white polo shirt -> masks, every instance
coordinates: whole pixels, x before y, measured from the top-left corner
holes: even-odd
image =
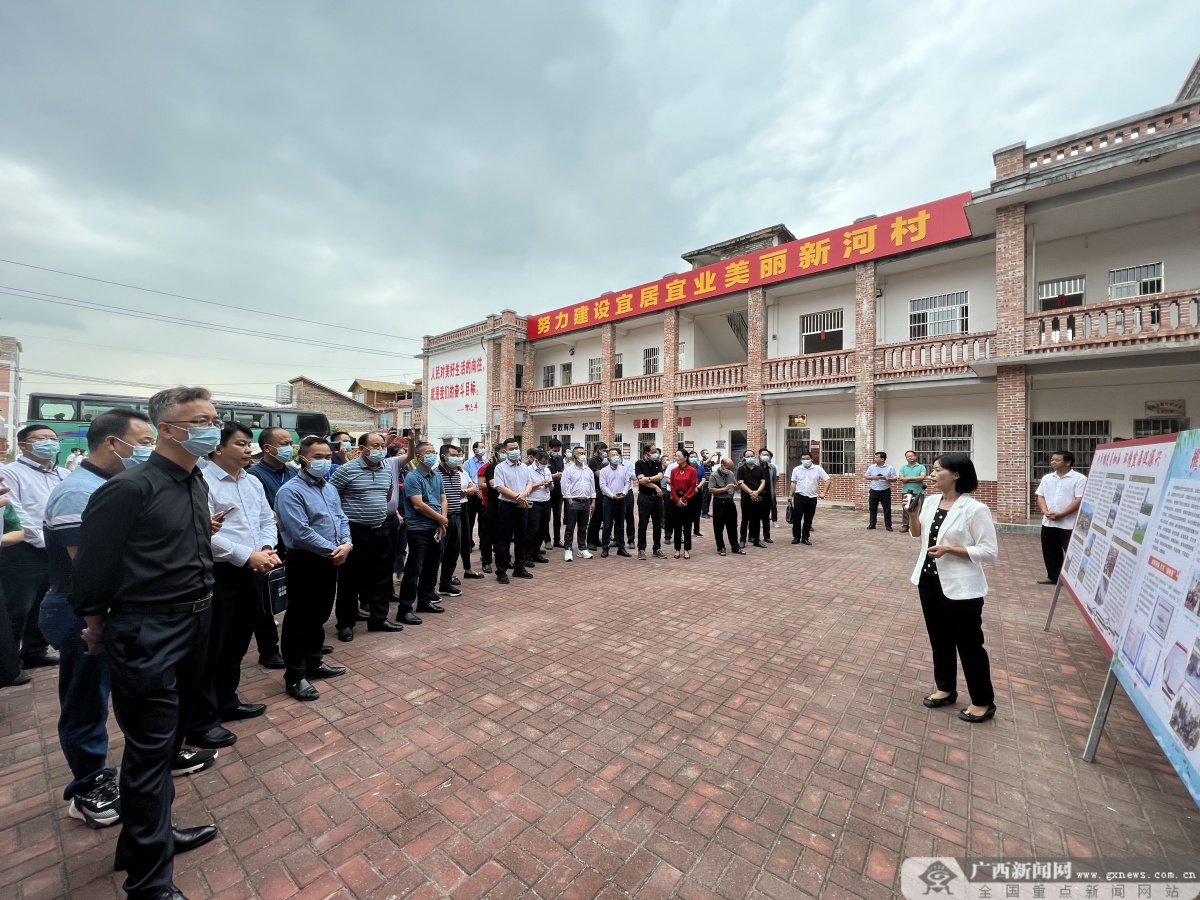
[[[819,487],[820,482],[828,481],[830,477],[821,466],[815,464],[807,468],[802,465],[794,467],[790,479],[793,486],[793,493],[812,498],[818,497]]]
[[[1059,512],[1065,509],[1077,498],[1083,497],[1087,480],[1085,476],[1072,468],[1065,476],[1059,476],[1052,471],[1042,478],[1035,495],[1045,498],[1046,506],[1050,512]],[[1069,530],[1073,528],[1078,514],[1078,510],[1070,515],[1056,520],[1051,520],[1044,516],[1041,524],[1045,527],[1064,529]]]

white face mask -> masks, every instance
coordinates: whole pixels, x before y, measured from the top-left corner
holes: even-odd
[[[802,461],[802,466],[805,468],[809,468],[813,465],[811,459],[807,459]]]

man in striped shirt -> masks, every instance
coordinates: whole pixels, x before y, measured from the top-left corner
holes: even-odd
[[[448,523],[442,545],[442,559],[437,593],[443,597],[459,597],[462,593],[455,584],[454,574],[461,551],[464,501],[464,495],[460,475],[463,462],[461,450],[456,446],[447,444],[440,448],[440,463],[438,470],[442,476],[443,490],[446,500],[443,511]]]

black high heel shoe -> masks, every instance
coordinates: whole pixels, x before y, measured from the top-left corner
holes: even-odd
[[[983,714],[977,715],[970,713],[965,709],[961,710],[958,714],[958,719],[971,723],[979,723],[993,718],[997,710],[997,706],[992,703]]]
[[[958,697],[957,691],[941,698],[935,698],[928,696],[923,699],[923,705],[928,708],[938,708],[955,703]]]

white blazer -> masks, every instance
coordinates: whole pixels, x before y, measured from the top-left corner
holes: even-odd
[[[936,562],[943,592],[948,599],[972,599],[985,597],[988,588],[982,564],[996,560],[998,556],[997,537],[990,510],[984,503],[964,494],[959,497],[947,513],[938,534],[937,544],[966,548],[969,560],[950,554],[943,555]],[[919,539],[921,546],[911,578],[912,585],[919,584],[921,571],[926,561],[930,529],[942,495],[933,494],[925,497],[920,515],[921,533]]]

